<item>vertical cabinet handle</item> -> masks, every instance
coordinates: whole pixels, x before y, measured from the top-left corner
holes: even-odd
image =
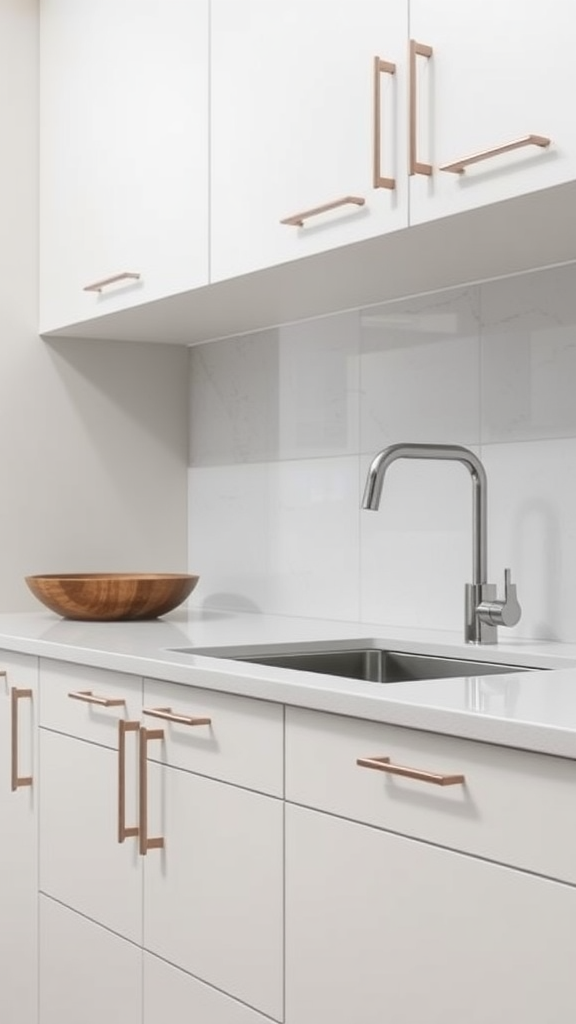
[[[149,838],[148,833],[148,781],[147,764],[148,744],[151,740],[164,740],[164,729],[148,729],[140,726],[139,767],[139,817],[140,821],[139,832],[139,854],[145,857],[150,849],[160,849],[164,847],[164,837],[157,837]]]
[[[19,717],[18,713],[19,703],[20,699],[33,699],[33,691],[30,689],[19,689],[13,686],[11,689],[11,790],[15,791],[19,788],[32,786],[33,782],[32,776],[19,776]]]
[[[126,826],[126,733],[131,732],[139,732],[140,728],[139,722],[120,720],[118,724],[118,842],[123,843],[126,838],[139,836],[139,826]]]
[[[381,101],[381,76],[384,72],[393,76],[396,72],[396,67],[394,63],[383,60],[377,55],[374,59],[374,126],[373,131],[374,143],[373,188],[380,188],[395,189],[396,182],[394,177],[383,177],[381,173],[381,128],[382,124]]]
[[[409,56],[410,80],[409,97],[409,175],[421,174],[429,177],[432,173],[432,165],[418,160],[417,154],[418,150],[417,129],[418,122],[417,85],[417,56],[424,57],[428,59],[433,55],[433,49],[429,46],[410,39]]]

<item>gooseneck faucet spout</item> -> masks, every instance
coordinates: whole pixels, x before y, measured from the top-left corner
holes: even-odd
[[[399,459],[425,459],[458,461],[465,465],[471,475],[473,491],[472,541],[473,547],[472,583],[465,586],[465,641],[475,643],[493,643],[497,641],[497,625],[513,626],[520,620],[521,609],[516,596],[516,586],[511,582],[510,569],[505,570],[505,600],[498,600],[496,586],[487,583],[487,476],[481,461],[471,450],[459,445],[399,443],[389,446],[376,455],[369,468],[362,503],[364,509],[376,511],[379,507],[385,473],[393,462]]]

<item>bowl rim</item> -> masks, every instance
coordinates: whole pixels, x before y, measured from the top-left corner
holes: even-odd
[[[52,580],[85,580],[89,581],[100,580],[151,580],[182,580],[199,579],[198,574],[182,573],[120,573],[112,572],[110,573],[48,573],[29,575],[25,576],[25,581]]]

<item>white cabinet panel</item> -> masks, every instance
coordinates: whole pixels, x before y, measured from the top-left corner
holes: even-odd
[[[139,1024],[142,1020],[142,952],[138,947],[46,897],[40,897],[40,1024]]]
[[[40,806],[40,890],[134,942],[142,942],[142,866],[136,838],[131,837],[121,844],[118,840],[118,752],[43,729],[40,734],[41,801]],[[127,735],[126,780],[126,823],[135,828],[138,820],[136,793],[137,755],[136,732]]]
[[[1,651],[0,656],[0,978],[0,1020],[6,1024],[33,1024],[37,1019],[37,856],[38,766],[36,736],[37,714],[37,662],[35,658]],[[17,741],[17,759],[13,762],[14,742]],[[16,735],[11,731],[15,715]]]
[[[435,1024],[506,1024],[510,1022],[570,1024],[576,1010],[573,976],[576,926],[576,889],[308,810],[289,806],[286,812],[287,855],[286,1024],[310,1024],[314,1022],[380,1024],[414,1024],[423,1020]]]
[[[43,0],[41,7],[41,254],[41,330],[48,330],[206,284],[208,269],[208,0],[98,0]],[[141,274],[139,280],[128,279],[108,286],[101,293],[83,291],[86,285],[126,272]]]
[[[378,0],[342,0],[329,6],[324,0],[295,0],[281,5],[264,0],[212,0],[211,73],[211,281],[220,280],[402,228],[407,225],[406,118],[397,113],[406,107],[407,1],[399,0],[384,5]],[[380,132],[381,176],[396,178],[396,189],[373,188],[374,128],[374,57],[396,64],[396,74],[382,73],[379,84],[381,103]],[[366,200],[363,207],[350,203],[306,220],[303,228],[280,223],[289,216],[350,196]]]
[[[286,752],[286,799],[420,839],[576,884],[576,819],[565,811],[572,799],[576,781],[576,761],[403,728],[300,709],[287,709]],[[389,775],[374,768],[359,766],[356,760],[387,757],[395,764],[426,772],[464,777],[463,784],[437,786],[420,780]]]
[[[164,849],[150,849],[145,859],[144,905],[144,948],[279,1021],[282,1017],[283,993],[283,807],[281,801],[189,773],[148,762],[148,796],[149,836],[164,836]]]
[[[188,1024],[193,1020],[201,1024],[265,1024],[269,1020],[242,1004],[156,957],[146,953],[144,957],[144,1013],[143,1024]]]
[[[544,6],[519,0],[466,0],[410,0],[410,32],[416,40],[433,48],[432,58],[418,58],[418,144],[421,158],[434,164],[433,177],[414,176],[411,180],[410,222],[414,224],[570,181],[576,177],[576,143],[570,97],[575,93],[576,77],[573,58],[574,10],[572,0],[553,0]],[[476,163],[460,174],[442,171],[440,167],[475,153],[483,152],[533,134],[552,139],[548,149],[532,145]]]
[[[118,742],[118,723],[122,720],[134,720],[140,718],[142,706],[142,681],[140,677],[112,671],[42,658],[40,662],[40,726],[116,749]]]
[[[146,679],[144,683],[144,724],[149,727],[159,726],[164,732],[163,744],[151,743],[149,750],[150,757],[173,766],[248,788],[279,796],[283,794],[284,771],[283,754],[284,722],[283,706],[269,702]],[[154,717],[155,709],[164,715],[166,707],[175,720]],[[201,719],[200,725],[188,724],[187,719]],[[178,722],[178,716],[183,716],[185,721]]]

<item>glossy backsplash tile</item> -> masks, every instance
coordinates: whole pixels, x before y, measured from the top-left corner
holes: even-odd
[[[190,484],[190,563],[203,577],[194,599],[205,607],[239,607],[278,614],[333,617],[394,625],[462,629],[464,586],[471,574],[471,484],[465,469],[457,464],[397,463],[388,474],[379,513],[360,512],[360,502],[368,461],[379,449],[397,441],[455,442],[473,448],[483,460],[488,473],[489,579],[500,584],[504,566],[513,567],[524,612],[521,622],[509,635],[576,641],[576,401],[576,264],[300,323],[191,349]]]

